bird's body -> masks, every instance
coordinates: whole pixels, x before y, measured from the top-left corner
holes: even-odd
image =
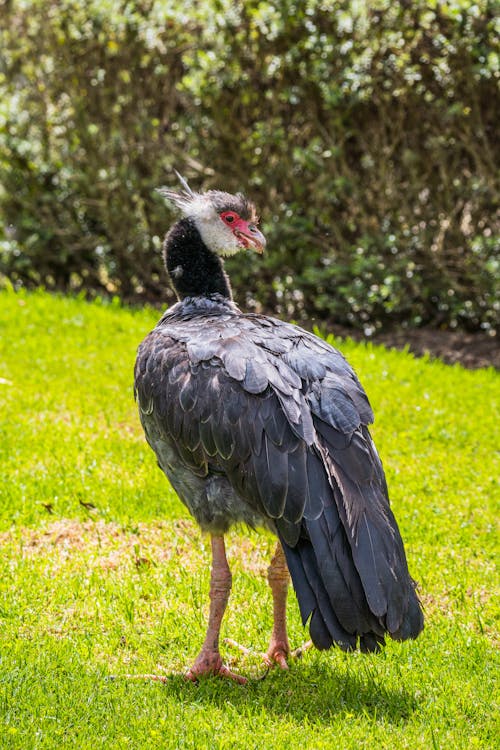
[[[241,523],[271,529],[279,538],[293,582],[304,624],[309,620],[311,639],[321,650],[336,644],[345,650],[377,651],[387,633],[398,640],[417,636],[423,626],[422,613],[407,566],[403,545],[389,502],[383,469],[367,426],[374,420],[370,404],[352,368],[338,351],[319,338],[294,325],[265,316],[242,313],[234,303],[217,249],[211,250],[205,243],[217,235],[219,216],[241,222],[246,240],[261,247],[263,238],[253,225],[244,231],[245,221],[251,218],[252,208],[242,197],[212,192],[205,204],[199,195],[193,217],[188,214],[195,201],[182,196],[188,216],[173,227],[165,242],[166,266],[180,299],[162,318],[138,349],[135,384],[142,424],[162,470],[199,525],[218,541],[231,525]],[[195,665],[194,675],[207,671],[221,671],[210,663],[206,670],[207,641]],[[200,201],[203,217],[210,216],[209,206],[214,205],[213,230],[200,231]],[[287,650],[286,629],[279,625],[279,639]]]

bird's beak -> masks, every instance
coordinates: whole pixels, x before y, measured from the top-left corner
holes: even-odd
[[[246,248],[250,248],[250,247],[260,254],[262,254],[266,246],[266,241],[265,237],[255,225],[240,221],[239,226],[235,229],[234,233]]]

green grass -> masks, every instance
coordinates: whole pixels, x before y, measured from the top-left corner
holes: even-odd
[[[209,548],[158,469],[142,435],[132,394],[132,371],[136,345],[157,321],[158,313],[53,296],[0,293],[0,749],[105,748],[342,748],[493,748],[498,734],[493,701],[498,668],[495,593],[496,518],[498,507],[498,374],[490,370],[472,372],[368,345],[339,343],[365,383],[378,419],[373,431],[387,472],[394,507],[426,609],[426,630],[416,642],[390,643],[379,656],[309,652],[286,673],[274,672],[243,687],[213,678],[196,685],[185,683],[180,673],[193,660],[203,639],[208,599]],[[229,549],[235,583],[222,634],[260,650],[265,649],[271,628],[271,601],[264,574],[274,542],[268,534],[230,534]],[[260,675],[259,660],[228,652],[223,653],[240,673]],[[290,636],[295,646],[305,639],[292,593],[290,597]],[[167,674],[166,684],[121,679],[125,674],[148,672]]]

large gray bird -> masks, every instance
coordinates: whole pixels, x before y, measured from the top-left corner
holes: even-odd
[[[313,645],[322,650],[337,644],[343,650],[377,651],[388,634],[397,641],[416,637],[423,628],[423,614],[407,564],[402,540],[390,506],[383,468],[368,429],[374,415],[359,380],[342,354],[319,338],[294,325],[258,314],[244,314],[234,303],[222,258],[246,248],[264,250],[265,238],[258,229],[255,208],[243,195],[214,191],[194,194],[183,180],[182,192],[162,191],[184,214],[165,237],[164,254],[167,272],[179,299],[165,314],[139,347],[135,370],[135,391],[145,435],[170,483],[203,530],[211,535],[212,560],[209,621],[206,639],[187,676],[194,680],[203,674],[217,674],[243,681],[223,664],[219,649],[219,633],[231,586],[231,575],[225,553],[224,534],[236,522],[270,529],[279,539],[268,573],[273,596],[274,625],[266,660],[286,668],[290,650],[286,628],[286,596],[290,572],[304,625],[308,621]]]

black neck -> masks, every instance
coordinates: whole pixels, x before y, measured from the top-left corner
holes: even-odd
[[[192,219],[184,218],[175,224],[167,235],[164,244],[164,257],[166,268],[172,284],[179,299],[187,297],[209,297],[215,294],[221,295],[226,298],[233,299],[228,278],[223,269],[222,261],[219,256],[209,250],[203,241]]]

